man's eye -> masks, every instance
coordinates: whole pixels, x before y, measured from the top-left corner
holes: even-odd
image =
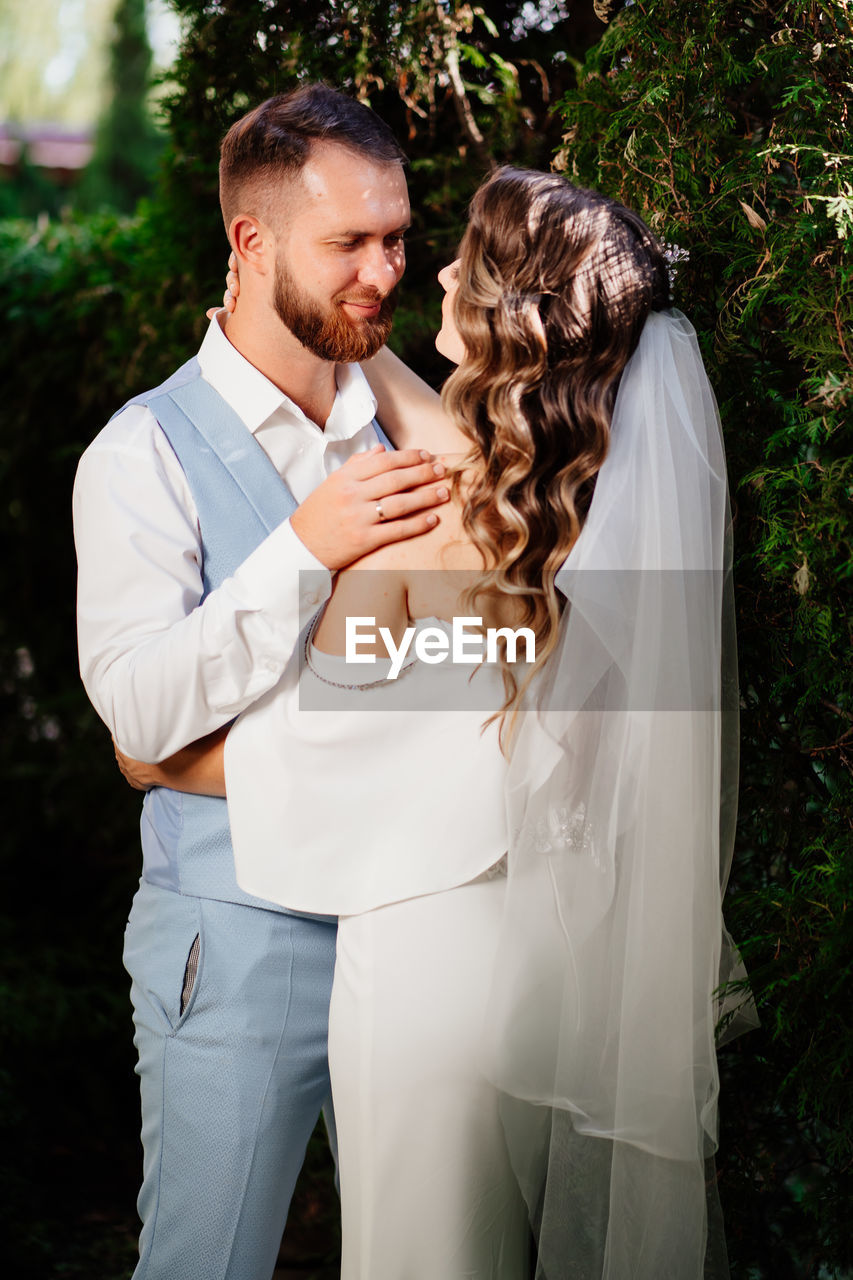
[[[348,240],[342,240],[337,242],[339,248],[344,249],[354,249],[361,242],[357,239],[352,239]]]
[[[398,233],[386,237],[386,243],[390,245],[401,246],[405,245],[406,239],[405,235],[402,233]]]

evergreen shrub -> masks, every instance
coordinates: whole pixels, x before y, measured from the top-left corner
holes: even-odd
[[[138,870],[138,797],[117,785],[108,735],[86,699],[77,672],[74,606],[75,565],[70,512],[71,487],[79,453],[139,379],[133,356],[140,340],[128,324],[128,289],[145,239],[144,223],[105,215],[56,223],[0,222],[0,255],[5,275],[5,328],[2,355],[4,402],[0,430],[0,525],[7,550],[3,564],[4,608],[0,617],[0,700],[4,835],[0,852],[5,901],[0,917],[0,1040],[3,1046],[0,1197],[4,1260],[16,1277],[53,1275],[54,1248],[66,1262],[74,1250],[66,1224],[122,1197],[129,1210],[121,1227],[125,1264],[131,1255],[137,1154],[134,1115],[137,1106],[126,977],[121,966],[122,931]],[[105,1229],[88,1225],[88,1243]]]

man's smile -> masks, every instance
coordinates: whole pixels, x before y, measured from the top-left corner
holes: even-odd
[[[381,308],[382,298],[369,301],[358,301],[347,299],[343,299],[340,304],[345,310],[347,314],[357,318],[373,318],[379,314]]]

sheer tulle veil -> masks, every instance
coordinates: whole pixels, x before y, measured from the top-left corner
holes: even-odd
[[[713,1185],[718,1086],[715,1031],[723,1014],[734,1031],[753,1022],[748,995],[722,1006],[720,982],[741,975],[722,922],[721,901],[730,863],[736,803],[737,680],[731,592],[731,528],[719,415],[691,324],[678,311],[652,313],[622,377],[613,415],[611,442],[584,528],[557,580],[567,602],[558,646],[520,723],[510,762],[507,804],[511,839],[504,933],[487,1020],[486,1069],[500,1090],[507,1138],[538,1235],[538,1276],[551,1280],[689,1280],[729,1274]]]

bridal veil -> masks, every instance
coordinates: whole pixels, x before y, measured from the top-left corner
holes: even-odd
[[[729,867],[735,818],[737,689],[731,592],[730,518],[720,421],[694,332],[679,311],[651,313],[622,378],[613,413],[611,442],[584,528],[557,580],[567,600],[558,647],[546,666],[534,706],[522,716],[510,762],[508,791],[509,873],[504,933],[488,1015],[487,1071],[500,1089],[509,1148],[535,1220],[541,1280],[691,1280],[728,1273],[713,1184],[718,1088],[715,1030],[721,1022],[751,1021],[747,996],[739,1013],[721,1000],[720,983],[741,973],[722,922],[721,901]]]

